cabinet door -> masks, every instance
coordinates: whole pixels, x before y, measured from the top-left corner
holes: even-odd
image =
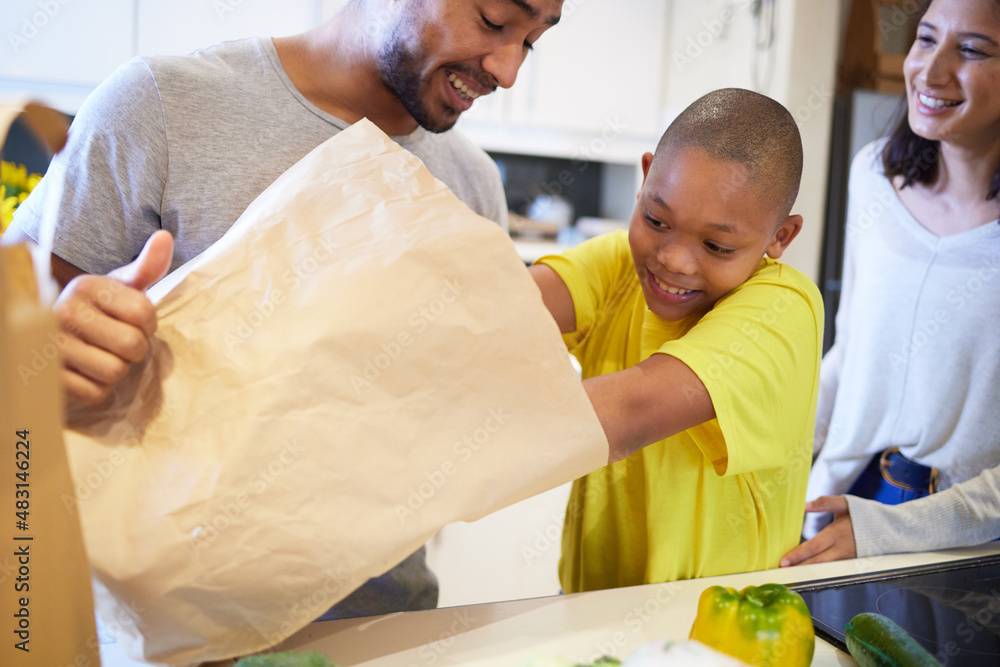
[[[139,54],[180,54],[228,40],[251,36],[286,36],[306,30],[316,25],[319,9],[316,0],[221,0],[138,0],[138,30],[137,49]]]
[[[134,4],[131,0],[105,0],[85,2],[68,2],[64,0],[4,0],[0,18],[0,31],[5,43],[0,49],[0,77],[29,81],[90,86],[96,85],[132,56]]]
[[[664,37],[669,3],[662,0],[565,0],[560,24],[544,35],[529,58],[536,62],[522,72],[522,79],[512,91],[511,121],[540,127],[592,133],[604,131],[659,135],[661,99],[665,73]]]

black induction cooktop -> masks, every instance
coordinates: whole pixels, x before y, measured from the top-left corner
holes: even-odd
[[[874,612],[887,616],[904,628],[945,666],[952,665],[966,667],[1000,665],[1000,554],[985,557],[953,561],[932,565],[869,573],[805,582],[789,586],[802,595],[810,609],[817,635],[845,651],[844,625],[857,613]],[[864,566],[864,559],[858,561],[859,568]]]

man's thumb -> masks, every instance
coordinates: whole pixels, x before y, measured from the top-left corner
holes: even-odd
[[[145,290],[165,275],[169,268],[173,253],[173,238],[169,231],[159,230],[150,236],[140,254],[133,262],[112,271],[107,275],[137,290]]]

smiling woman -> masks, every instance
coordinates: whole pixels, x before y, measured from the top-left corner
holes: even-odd
[[[947,155],[966,154],[995,155],[994,166],[985,201],[993,200],[1000,189],[1000,155],[996,155],[1000,121],[1000,2],[985,0],[970,3],[940,0],[930,6],[920,22],[916,39],[904,64],[906,87],[906,119],[898,124],[885,150],[884,161],[888,177],[901,177],[897,185],[901,197],[912,202],[909,208],[928,212],[917,214],[923,224],[934,225],[940,211],[940,201],[933,191],[948,181],[948,162],[966,162]],[[982,206],[988,220],[973,218],[965,223],[967,228],[992,219],[992,207]],[[942,144],[945,155],[937,160]],[[928,187],[915,187],[904,193],[907,187],[917,185]]]
[[[887,139],[868,145],[853,162],[850,179],[843,295],[838,312],[836,342],[824,360],[817,418],[816,448],[820,451],[810,475],[808,511],[825,516],[807,520],[806,541],[783,558],[782,565],[980,544],[1000,537],[1000,418],[994,404],[1000,381],[1000,340],[993,334],[1000,325],[1000,86],[1000,0],[932,0],[920,20],[916,39],[904,63],[906,93],[898,126]]]

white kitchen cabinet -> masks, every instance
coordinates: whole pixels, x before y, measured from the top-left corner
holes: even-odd
[[[286,36],[307,30],[317,24],[320,10],[316,0],[283,0],[277,3],[270,0],[174,0],[167,2],[160,0],[139,0],[137,22],[137,52],[141,54],[184,53],[223,41],[251,36]]]
[[[88,86],[96,85],[132,56],[132,29],[134,18],[134,2],[130,0],[103,0],[97,8],[93,2],[70,2],[66,0],[5,0],[0,15],[0,30],[4,43],[0,50],[0,79]]]
[[[629,134],[656,134],[663,129],[659,127],[661,94],[664,84],[664,36],[667,18],[667,3],[661,0],[565,0],[561,23],[546,33],[532,56],[538,60],[528,87],[516,92],[532,96],[531,104],[513,108],[513,123],[530,123],[540,127],[604,134],[611,123]]]
[[[667,21],[672,3],[665,0],[564,0],[561,22],[543,35],[521,69],[516,85],[510,90],[501,90],[479,101],[464,116],[460,126],[478,144],[493,151],[543,155],[635,165],[644,151],[651,150],[664,128],[662,113],[667,71]]]
[[[509,506],[472,523],[458,522],[447,525],[427,543],[427,562],[439,580],[439,607],[448,607],[556,595],[560,592],[558,570],[563,522],[571,486],[567,484]]]

